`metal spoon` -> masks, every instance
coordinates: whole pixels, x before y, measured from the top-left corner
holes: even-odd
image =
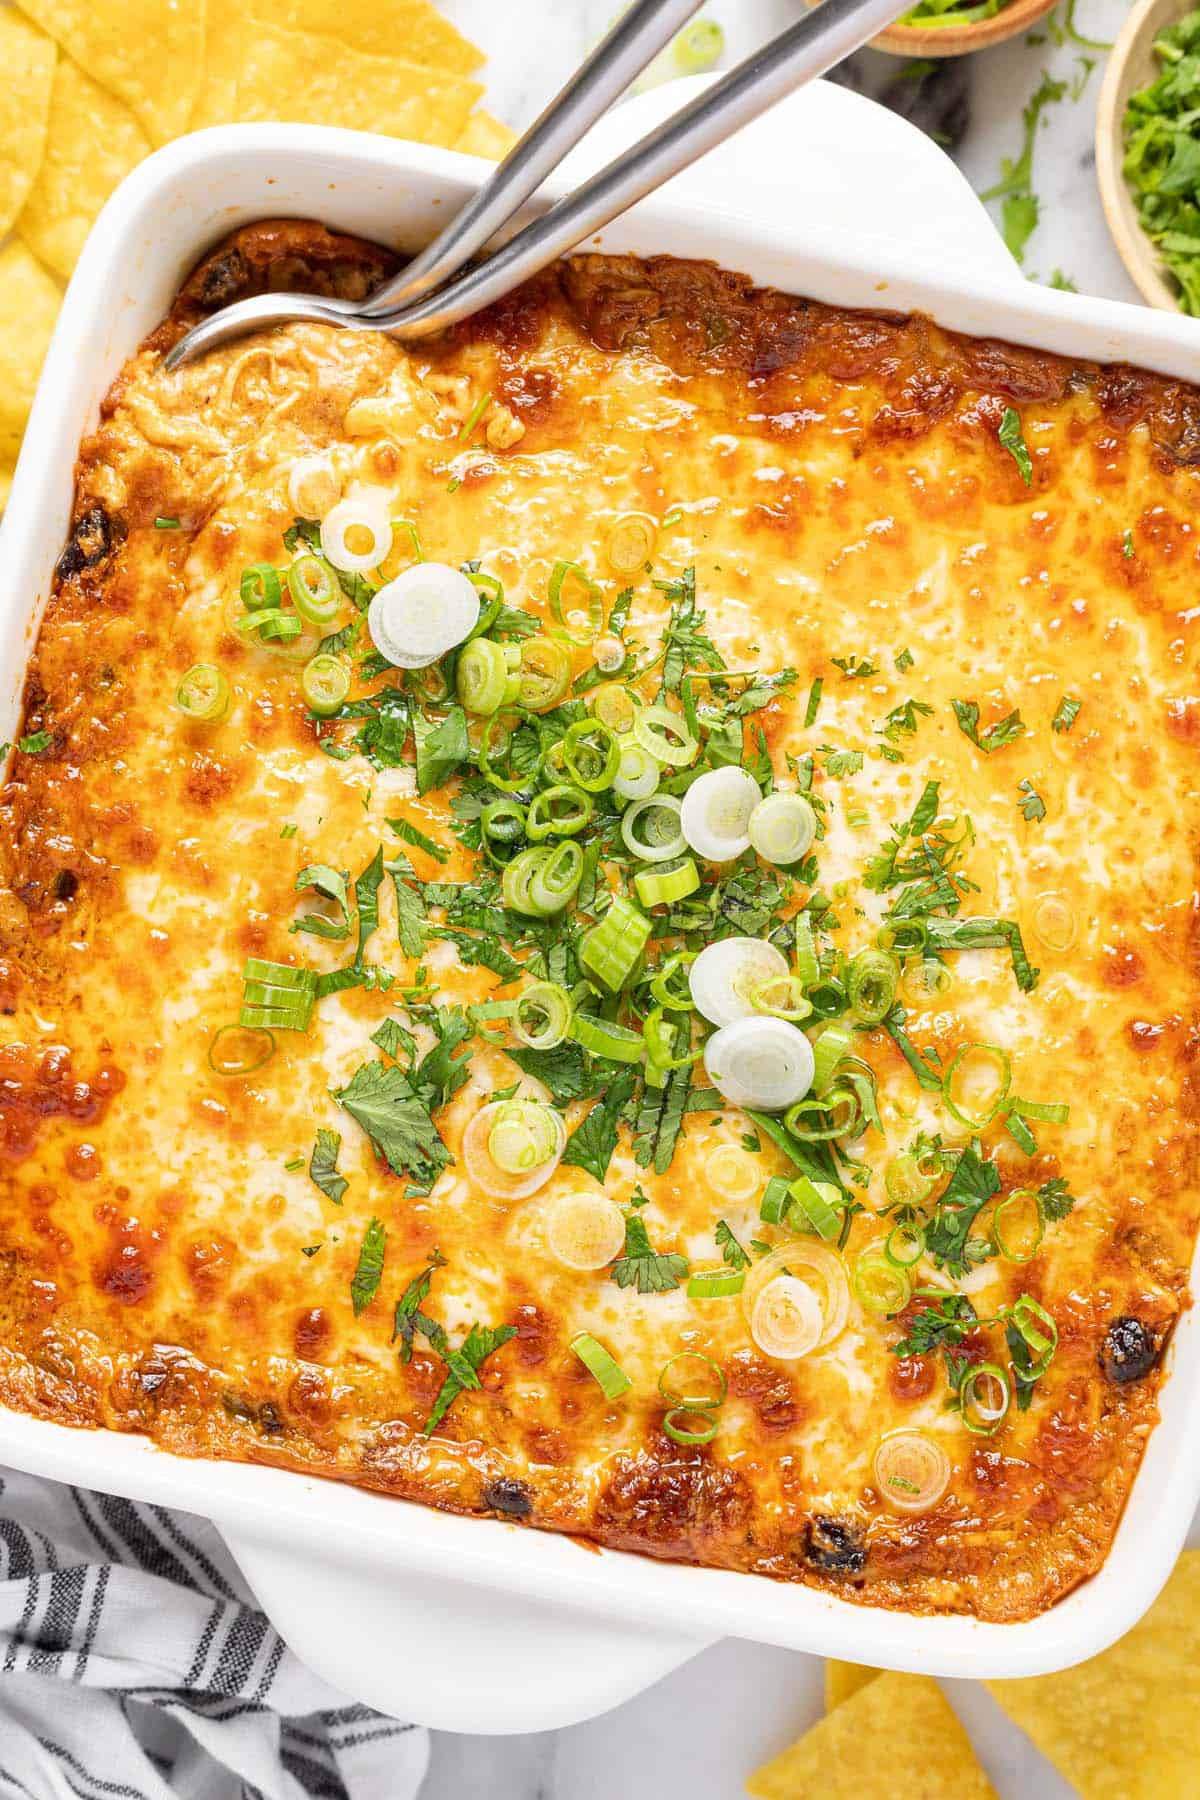
[[[299,320],[385,331],[404,340],[435,334],[493,302],[611,220],[805,82],[825,72],[903,12],[912,0],[823,0],[821,4],[523,229],[482,262],[446,282],[446,278],[495,235],[554,165],[698,4],[700,0],[642,0],[623,18],[475,197],[431,246],[367,301],[353,305],[306,295],[269,294],[233,304],[187,333],[165,358],[170,370],[248,330]]]

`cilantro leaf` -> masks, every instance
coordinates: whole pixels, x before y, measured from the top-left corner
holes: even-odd
[[[411,1359],[415,1334],[419,1329],[440,1353],[445,1341],[444,1329],[435,1321],[428,1318],[421,1309],[429,1293],[434,1273],[445,1264],[446,1260],[436,1248],[427,1266],[407,1284],[395,1308],[392,1342],[401,1339],[400,1359],[407,1364]]]
[[[715,645],[703,630],[705,615],[696,609],[695,568],[690,566],[674,581],[654,581],[654,586],[664,594],[670,607],[669,618],[663,633],[663,669],[661,689],[678,693],[685,672],[690,668],[724,669],[725,664]]]
[[[379,1219],[372,1217],[366,1227],[351,1288],[351,1299],[355,1316],[359,1316],[375,1297],[381,1281],[386,1249],[386,1231]]]
[[[618,1143],[620,1119],[632,1093],[636,1078],[632,1071],[622,1070],[612,1081],[600,1099],[569,1137],[562,1158],[563,1165],[581,1167],[601,1183],[605,1180],[609,1163]]]
[[[295,879],[295,892],[302,892],[309,888],[333,903],[340,917],[331,919],[321,914],[305,914],[290,926],[290,932],[306,932],[324,939],[338,941],[343,940],[350,935],[348,877],[327,864],[306,865]]]
[[[397,904],[397,922],[399,943],[404,955],[418,960],[424,953],[427,929],[427,914],[421,890],[405,878],[414,875],[407,857],[400,856],[396,861],[384,865],[392,878]]]
[[[676,1253],[663,1255],[653,1251],[644,1220],[635,1213],[627,1217],[624,1253],[613,1265],[610,1272],[611,1278],[621,1288],[633,1286],[642,1294],[667,1292],[675,1289],[688,1274],[689,1265],[685,1257]]]
[[[720,1219],[715,1228],[715,1241],[722,1254],[723,1261],[734,1271],[740,1272],[749,1266],[750,1259],[726,1220]]]
[[[1067,1181],[1061,1177],[1057,1177],[1043,1183],[1038,1190],[1038,1201],[1044,1219],[1049,1222],[1057,1222],[1067,1217],[1077,1202],[1076,1196],[1071,1193]]]
[[[1033,786],[1032,781],[1027,777],[1021,779],[1018,784],[1018,790],[1022,797],[1019,802],[1020,811],[1027,822],[1038,822],[1045,818],[1047,810],[1044,801]]]
[[[413,714],[413,726],[416,754],[417,792],[422,795],[445,784],[453,773],[471,757],[465,710],[460,706],[453,706],[441,720],[435,722],[419,711]]]
[[[1070,695],[1064,694],[1061,699],[1051,722],[1052,730],[1060,735],[1070,731],[1081,708],[1082,702]]]
[[[422,832],[407,820],[402,818],[388,818],[385,822],[391,830],[407,844],[422,851],[442,865],[449,860],[450,851]]]
[[[341,1205],[343,1196],[348,1186],[348,1181],[337,1172],[337,1164],[342,1141],[340,1133],[324,1128],[318,1128],[308,1167],[309,1177],[323,1194],[336,1205]]]
[[[415,1053],[415,1040],[394,1018],[386,1018],[371,1036],[371,1041],[388,1056],[397,1062],[402,1058],[411,1059]]]
[[[453,1159],[434,1126],[428,1107],[421,1101],[408,1077],[398,1067],[373,1062],[361,1065],[345,1087],[334,1091],[334,1097],[357,1122],[395,1174],[408,1176],[417,1192],[427,1192],[440,1173]]]
[[[358,941],[354,964],[355,968],[362,968],[366,943],[377,927],[379,919],[378,895],[384,874],[383,852],[380,846],[367,867],[355,881],[355,895],[358,917]]]
[[[470,1024],[461,1008],[454,1005],[434,1008],[432,1022],[438,1041],[423,1058],[411,1077],[413,1087],[429,1108],[446,1103],[469,1079],[468,1056],[455,1057],[454,1052],[472,1035]]]
[[[852,653],[845,658],[835,657],[830,658],[835,667],[841,670],[847,679],[864,678],[878,673],[878,666],[866,658],[860,658]]]
[[[634,1149],[636,1162],[642,1167],[653,1166],[655,1173],[664,1174],[670,1167],[686,1108],[691,1076],[689,1067],[669,1072],[661,1088],[644,1085],[634,1124]]]
[[[989,754],[1005,746],[1024,734],[1026,727],[1017,709],[1003,719],[989,726],[981,733],[979,729],[980,709],[977,702],[953,699],[951,703],[960,729],[984,754]]]
[[[474,1324],[452,1362],[448,1355],[449,1372],[435,1400],[433,1408],[423,1430],[426,1437],[433,1433],[461,1392],[470,1385],[480,1386],[476,1373],[486,1359],[516,1335],[516,1326],[487,1327]],[[473,1382],[462,1377],[467,1373],[475,1378]]]
[[[25,735],[18,739],[17,748],[22,754],[33,756],[40,755],[50,746],[53,740],[53,733],[49,730],[43,729],[34,733]]]
[[[1006,407],[997,435],[999,443],[1010,453],[1016,463],[1024,484],[1028,487],[1032,484],[1033,470],[1031,458],[1022,433],[1020,414],[1015,408]],[[1036,209],[1033,222],[1036,223]]]
[[[926,1233],[926,1249],[936,1262],[958,1278],[965,1276],[970,1266],[987,1258],[991,1249],[979,1239],[968,1242],[972,1225],[983,1206],[1000,1189],[1001,1183],[995,1164],[982,1159],[974,1147],[968,1145],[961,1153],[945,1189],[939,1199],[935,1216]]]
[[[551,1049],[507,1048],[505,1054],[526,1074],[542,1082],[549,1091],[554,1102],[561,1106],[592,1091],[585,1055],[580,1045],[569,1040]]]

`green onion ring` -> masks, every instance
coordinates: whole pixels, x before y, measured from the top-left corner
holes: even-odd
[[[664,1433],[676,1443],[683,1446],[700,1446],[711,1442],[717,1435],[718,1423],[711,1413],[702,1408],[672,1407],[663,1418],[662,1427]],[[695,1430],[687,1422],[697,1422],[705,1419],[705,1426]]]
[[[943,1080],[943,1098],[947,1109],[958,1122],[973,1130],[982,1130],[997,1116],[1011,1087],[1011,1057],[997,1046],[983,1043],[970,1043],[960,1047],[950,1062]],[[965,1076],[970,1060],[977,1062],[981,1059],[989,1061],[998,1070],[998,1083],[993,1095],[983,1111],[975,1114],[968,1112],[957,1096],[955,1087],[956,1077]]]
[[[217,1073],[228,1077],[242,1076],[255,1072],[269,1061],[276,1049],[275,1037],[271,1031],[263,1027],[226,1024],[218,1029],[211,1040],[207,1055],[209,1066]],[[231,1033],[242,1046],[245,1053],[240,1057],[232,1056],[220,1047]]]
[[[279,573],[272,565],[264,562],[253,565],[242,571],[239,590],[241,602],[247,610],[279,607],[282,596],[282,591]]]
[[[553,565],[549,581],[548,594],[552,613],[558,625],[561,636],[574,645],[584,647],[591,644],[604,626],[602,591],[577,561],[561,559]],[[564,612],[563,588],[570,579],[584,592],[586,606]],[[568,620],[579,618],[584,623],[581,631],[573,630]]]
[[[685,1350],[675,1354],[663,1365],[658,1378],[658,1391],[670,1406],[707,1411],[715,1410],[723,1404],[727,1393],[727,1381],[721,1366],[704,1353]],[[705,1386],[696,1381],[686,1383],[681,1387],[670,1372],[682,1363],[699,1363],[712,1375]]]
[[[563,764],[573,781],[590,793],[602,792],[611,786],[620,766],[621,748],[616,732],[595,717],[578,720],[569,727],[562,741]]]
[[[673,795],[655,794],[647,798],[634,801],[626,809],[621,820],[621,832],[624,843],[631,854],[646,862],[661,862],[672,861],[685,854],[687,847],[680,823],[681,801]],[[645,820],[647,836],[639,835],[638,826]],[[650,822],[654,820],[662,821],[650,836]]]
[[[594,816],[595,804],[590,795],[580,788],[570,784],[556,784],[537,793],[529,805],[525,832],[531,842],[540,842],[552,836],[563,837],[574,836],[584,830]]]
[[[516,999],[512,1025],[513,1034],[526,1047],[537,1050],[552,1050],[566,1039],[571,1026],[572,1008],[570,997],[565,988],[556,983],[540,980],[532,983]],[[542,1024],[536,1023],[540,1014]]]

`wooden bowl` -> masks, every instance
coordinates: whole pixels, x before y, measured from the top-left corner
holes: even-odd
[[[887,28],[872,39],[873,46],[889,53],[910,58],[939,58],[957,56],[997,44],[1027,30],[1054,7],[1059,0],[1012,0],[993,17],[966,25],[926,28],[897,24]]]
[[[1157,250],[1140,225],[1134,200],[1123,174],[1123,120],[1128,97],[1156,77],[1162,69],[1151,48],[1158,33],[1193,9],[1183,0],[1136,0],[1109,56],[1098,104],[1095,138],[1096,167],[1101,200],[1109,230],[1126,269],[1147,303],[1162,310],[1181,311],[1179,300]]]

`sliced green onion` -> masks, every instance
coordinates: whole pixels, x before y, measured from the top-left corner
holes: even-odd
[[[787,1222],[797,1220],[827,1242],[835,1241],[840,1234],[843,1215],[839,1190],[831,1183],[815,1182],[805,1175],[790,1184],[791,1205]]]
[[[269,563],[258,563],[244,570],[241,575],[239,592],[243,606],[248,610],[277,607],[281,604],[282,592],[279,572]]]
[[[475,404],[460,430],[457,441],[460,445],[468,441],[481,421],[493,398],[492,394],[489,389],[483,393]]]
[[[848,965],[846,973],[846,986],[850,1007],[863,1025],[876,1025],[884,1018],[894,1005],[899,981],[900,970],[895,958],[882,949],[866,949],[854,956]]]
[[[479,745],[478,764],[481,772],[493,786],[505,793],[519,793],[532,786],[543,767],[544,753],[539,749],[532,767],[511,776],[502,773],[492,761],[493,756],[508,756],[515,735],[500,713],[486,717]],[[504,742],[492,742],[498,730]]]
[[[818,1097],[809,1096],[796,1103],[785,1115],[785,1128],[801,1142],[817,1142],[859,1136],[864,1126],[863,1112],[857,1095],[847,1086],[834,1086]]]
[[[798,1023],[811,1016],[812,1009],[803,992],[803,986],[798,976],[785,974],[769,977],[752,990],[750,998],[755,1011]]]
[[[556,784],[537,793],[529,805],[525,833],[532,842],[538,842],[552,836],[563,837],[573,836],[584,830],[594,815],[595,803],[584,790],[571,784]]]
[[[831,975],[818,980],[807,989],[807,996],[814,1013],[821,1018],[834,1018],[845,1012],[848,1005],[848,994],[842,981]]]
[[[917,954],[924,950],[928,940],[928,928],[922,920],[914,918],[888,921],[877,931],[877,942],[880,948],[893,951],[897,956],[904,957]]]
[[[504,798],[490,803],[483,808],[480,815],[481,842],[485,853],[494,866],[503,868],[512,858],[514,853],[511,847],[521,841],[524,836],[526,816],[526,808],[513,798]]]
[[[597,668],[603,673],[614,674],[623,670],[627,659],[627,652],[622,639],[610,634],[599,637],[593,646],[593,654]]]
[[[527,909],[537,916],[548,917],[563,910],[574,896],[582,879],[584,865],[583,852],[573,840],[565,840],[554,846],[538,846],[522,855],[534,855],[537,859],[530,872],[527,890]]]
[[[996,1046],[982,1043],[970,1043],[959,1048],[948,1067],[943,1080],[943,1096],[947,1109],[957,1121],[973,1130],[981,1130],[995,1118],[1007,1097],[1011,1082],[1011,1060],[1007,1053]],[[981,1096],[978,1092],[979,1084],[990,1076],[991,1084]],[[973,1111],[967,1109],[978,1095],[978,1104]]]
[[[796,966],[797,975],[806,990],[820,979],[820,964],[815,945],[811,921],[808,915],[802,912],[797,915],[794,923]]]
[[[991,1222],[991,1235],[997,1252],[1011,1262],[1021,1264],[1031,1261],[1040,1247],[1045,1233],[1045,1223],[1037,1194],[1033,1190],[1022,1189],[1014,1191],[996,1207]]]
[[[233,1077],[252,1073],[269,1061],[276,1048],[275,1039],[271,1031],[263,1027],[226,1024],[218,1029],[214,1035],[208,1050],[208,1064],[218,1074]]]
[[[155,530],[175,530],[180,529],[180,518],[169,516],[157,516],[154,522]]]
[[[993,1363],[981,1363],[973,1366],[964,1378],[959,1390],[959,1402],[963,1422],[967,1429],[976,1435],[989,1436],[995,1433],[1009,1410],[1011,1395],[1009,1380],[1003,1369]]]
[[[784,1223],[792,1201],[791,1184],[785,1177],[773,1176],[766,1183],[760,1203],[760,1217],[764,1222],[779,1225]]]
[[[564,644],[544,635],[527,638],[521,648],[520,679],[517,700],[524,709],[535,712],[545,712],[558,705],[567,692],[571,681],[572,663],[570,653]]]
[[[573,780],[590,793],[600,792],[610,787],[619,770],[621,750],[617,735],[598,718],[576,720],[568,729],[562,741],[563,764]]]
[[[813,1041],[814,1065],[813,1092],[819,1096],[830,1086],[837,1068],[847,1054],[855,1034],[853,1026],[841,1024],[828,1024]]]
[[[319,717],[329,717],[336,713],[344,703],[350,691],[351,671],[343,659],[328,653],[319,653],[306,664],[301,675],[302,692],[311,711]]]
[[[1065,1124],[1069,1121],[1070,1108],[1068,1103],[1035,1102],[1018,1097],[1014,1097],[1008,1101],[1008,1111],[1036,1121],[1058,1124]]]
[[[606,1399],[611,1400],[618,1398],[631,1388],[632,1382],[605,1348],[590,1334],[583,1332],[576,1335],[570,1342],[570,1348],[593,1376],[601,1388]]]
[[[726,764],[702,773],[691,783],[683,797],[680,823],[688,846],[707,861],[721,864],[734,861],[750,848],[749,821],[761,798],[761,789],[752,775],[741,767]]]
[[[662,1423],[663,1432],[675,1442],[683,1446],[699,1446],[711,1442],[717,1435],[718,1423],[711,1413],[702,1409],[682,1407],[674,1407],[667,1412]]]
[[[659,762],[676,767],[686,767],[694,761],[699,749],[698,740],[689,733],[685,720],[664,705],[653,705],[639,712],[633,726],[633,734],[637,743]]]
[[[565,988],[556,983],[542,980],[534,982],[519,995],[515,1003],[512,1026],[514,1036],[526,1047],[539,1050],[550,1050],[566,1040],[571,1025],[572,1009],[570,997]]]
[[[605,554],[611,568],[618,574],[632,574],[643,569],[653,556],[657,538],[657,525],[648,514],[632,512],[620,516],[611,527],[606,537]]]
[[[1010,1108],[1004,1119],[1005,1127],[1024,1154],[1031,1157],[1037,1153],[1038,1147],[1036,1138],[1022,1117]]]
[[[916,1265],[924,1254],[926,1243],[926,1233],[923,1227],[901,1222],[893,1227],[884,1245],[884,1254],[887,1260],[899,1268],[907,1270]]]
[[[580,646],[590,645],[603,628],[604,621],[601,589],[577,562],[561,559],[554,564],[550,577],[548,592],[552,613],[563,635],[570,643]]]
[[[636,718],[643,704],[639,695],[632,689],[615,682],[606,682],[595,688],[588,697],[588,710],[618,735],[626,735],[632,732]]]
[[[723,1404],[727,1391],[727,1382],[723,1370],[712,1358],[700,1352],[682,1351],[672,1356],[664,1365],[658,1377],[658,1390],[669,1405],[691,1409],[715,1410]]]
[[[476,1003],[467,1008],[468,1020],[476,1027],[478,1034],[490,1042],[503,1047],[505,1036],[503,1029],[492,1030],[493,1021],[511,1023],[516,1013],[517,1004],[515,1000]]]
[[[613,791],[618,797],[628,800],[644,800],[656,794],[661,778],[662,768],[648,752],[635,743],[624,743],[621,749],[618,771],[613,781]]]
[[[1027,1370],[1021,1371],[1030,1379],[1035,1379],[1044,1374],[1058,1347],[1059,1335],[1057,1324],[1045,1308],[1030,1295],[1022,1295],[1014,1305],[1009,1316],[1011,1322],[1031,1353],[1033,1360]]]
[[[695,958],[695,953],[686,951],[673,954],[657,968],[649,985],[650,994],[657,1004],[670,1010],[689,1011],[694,1009],[694,1002],[691,995],[687,972]]]
[[[215,723],[226,715],[230,701],[230,687],[227,679],[219,668],[211,664],[200,663],[194,665],[185,672],[176,691],[176,704],[189,719],[202,723]]]
[[[687,848],[680,824],[681,802],[677,797],[665,794],[655,794],[650,797],[633,801],[622,816],[621,831],[623,840],[631,854],[646,862],[662,862],[671,861],[683,855]]]
[[[640,1061],[645,1051],[645,1042],[641,1033],[632,1031],[616,1023],[577,1011],[571,1022],[571,1035],[589,1054],[611,1060],[632,1063]]]
[[[296,613],[277,608],[249,611],[237,626],[238,631],[258,633],[260,641],[285,643],[300,637],[303,630],[303,623]]]
[[[735,1296],[740,1293],[745,1283],[745,1273],[733,1271],[727,1268],[695,1271],[689,1278],[686,1291],[688,1298],[697,1299],[714,1299]]]
[[[682,74],[689,75],[706,72],[714,66],[724,51],[725,35],[721,24],[716,19],[702,18],[691,22],[680,30],[672,42],[671,49],[676,65]]]
[[[503,647],[488,638],[476,637],[464,646],[458,658],[455,674],[457,697],[467,710],[479,716],[493,715],[507,699],[509,687],[509,668]]]
[[[312,623],[323,625],[329,623],[341,610],[343,597],[336,573],[324,558],[310,552],[296,558],[286,572],[288,589],[297,611]]]
[[[652,933],[652,922],[623,896],[618,895],[601,921],[584,935],[579,945],[579,956],[582,966],[613,992],[619,991],[630,978]]]
[[[316,996],[317,975],[315,971],[251,957],[244,964],[242,974],[244,985],[243,1000],[237,1023],[248,1029],[307,1030]]]
[[[701,885],[699,872],[693,859],[688,856],[673,864],[658,866],[635,873],[634,884],[638,898],[644,907],[649,908],[659,905],[671,905],[695,892]]]
[[[760,799],[751,814],[748,825],[749,842],[760,857],[774,866],[789,866],[801,860],[810,850],[816,834],[816,818],[810,803],[800,794],[776,792]]]
[[[945,997],[954,988],[956,978],[947,964],[932,958],[925,958],[918,964],[910,964],[901,979],[901,992],[907,1004],[914,1008],[925,1007]]]
[[[530,916],[538,916],[538,911],[530,897],[530,888],[534,873],[549,852],[549,846],[532,846],[518,853],[504,865],[502,877],[502,897],[506,907]]]
[[[895,1205],[916,1206],[924,1202],[932,1192],[935,1184],[935,1175],[925,1170],[917,1157],[906,1151],[890,1161],[884,1169],[885,1185],[889,1200]]]
[[[879,1315],[892,1316],[902,1312],[912,1296],[912,1281],[906,1269],[897,1266],[883,1253],[876,1250],[867,1250],[859,1257],[854,1270],[853,1283],[855,1293],[865,1310]]]
[[[487,1145],[489,1155],[496,1166],[506,1174],[523,1175],[542,1165],[555,1156],[560,1141],[559,1122],[551,1108],[532,1101],[512,1100],[501,1104],[491,1124]]]
[[[669,1017],[662,1007],[654,1007],[646,1017],[643,1028],[643,1035],[650,1062],[660,1071],[672,1071],[689,1066],[702,1054],[699,1048],[692,1050],[690,1042],[690,1034],[677,1014]],[[684,1046],[681,1051],[678,1047],[681,1040]]]
[[[910,1428],[893,1432],[882,1440],[876,1452],[873,1465],[875,1485],[891,1505],[902,1514],[926,1513],[937,1504],[948,1487],[952,1472],[949,1458],[939,1444],[924,1433]]]

